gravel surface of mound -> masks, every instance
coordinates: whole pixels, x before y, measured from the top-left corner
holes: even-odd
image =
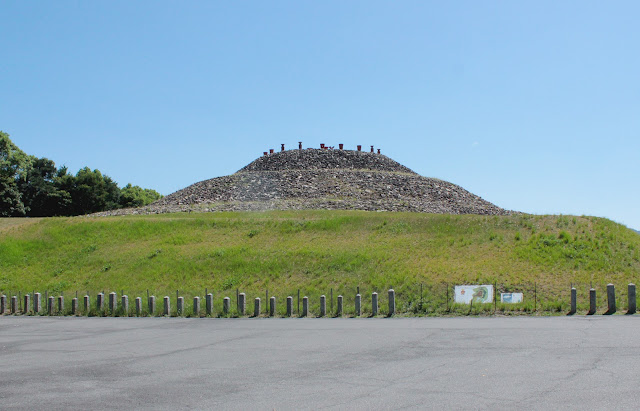
[[[406,211],[451,214],[468,214],[501,215],[510,213],[451,183],[433,178],[422,177],[406,167],[381,154],[344,150],[305,149],[285,151],[260,157],[233,175],[215,178],[199,182],[169,195],[145,207],[102,212],[95,215],[150,214],[191,211],[228,211],[294,209],[345,209],[379,211]]]
[[[303,150],[291,150],[260,157],[240,170],[239,172],[256,171],[312,170],[329,169],[368,170],[414,173],[412,170],[381,154],[349,150],[305,149]]]

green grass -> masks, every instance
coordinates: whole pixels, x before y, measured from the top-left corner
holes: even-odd
[[[472,307],[471,314],[481,314],[496,308],[507,313],[536,311],[561,312],[567,309],[570,284],[578,284],[580,304],[584,304],[585,292],[592,284],[601,290],[608,281],[619,285],[621,304],[625,297],[621,286],[637,281],[640,271],[640,236],[624,227],[605,219],[590,217],[521,215],[498,217],[344,211],[274,211],[270,212],[175,214],[97,218],[0,219],[0,293],[15,295],[37,291],[51,295],[91,294],[93,304],[97,291],[129,294],[131,308],[137,295],[146,298],[147,290],[158,297],[158,312],[164,295],[171,295],[174,312],[176,289],[185,297],[186,312],[191,312],[192,296],[201,295],[203,311],[205,290],[214,293],[216,310],[220,310],[223,296],[235,297],[237,288],[249,296],[248,313],[253,311],[253,297],[262,296],[263,311],[267,308],[266,291],[278,298],[278,309],[283,311],[286,295],[309,295],[312,312],[319,312],[319,295],[344,294],[346,311],[351,307],[356,288],[360,287],[365,312],[370,309],[370,292],[378,291],[382,309],[386,303],[386,290],[393,285],[398,294],[398,310],[414,314],[438,315],[450,312],[468,315],[469,306],[457,307],[447,301],[447,289],[457,284],[496,283],[499,291],[525,291],[525,304]],[[420,299],[420,283],[424,291]]]

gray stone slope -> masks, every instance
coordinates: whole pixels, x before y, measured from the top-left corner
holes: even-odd
[[[348,150],[314,149],[284,151],[260,157],[240,170],[238,172],[257,171],[311,170],[328,169],[367,170],[415,173],[408,168],[384,155],[367,152]]]
[[[286,151],[261,157],[232,175],[201,181],[169,195],[148,206],[136,209],[110,211],[98,215],[146,214],[187,211],[223,211],[293,209],[343,209],[377,211],[405,211],[450,214],[468,214],[501,215],[511,213],[492,204],[454,184],[440,180],[421,176],[384,155],[346,150],[327,150],[307,149]]]

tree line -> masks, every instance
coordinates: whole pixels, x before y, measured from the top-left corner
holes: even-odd
[[[73,176],[64,165],[58,169],[53,161],[46,158],[39,158],[25,153],[12,142],[8,134],[0,131],[0,217],[20,217],[24,216],[35,217],[80,215],[121,208],[136,207],[147,205],[163,196],[156,191],[129,184],[122,188],[108,176],[96,169],[92,170],[88,167],[82,168]]]

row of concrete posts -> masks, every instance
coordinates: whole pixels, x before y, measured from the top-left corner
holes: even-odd
[[[604,314],[613,314],[617,311],[615,293],[615,286],[612,284],[607,284],[607,310]],[[636,314],[636,288],[635,284],[631,283],[628,286],[628,307],[627,314]],[[592,287],[589,291],[589,310],[586,315],[591,315],[595,314],[597,305],[596,300],[596,290]],[[572,315],[576,313],[577,309],[577,291],[575,287],[572,287],[571,292],[571,305],[569,314]]]
[[[116,292],[108,294],[108,302],[104,301],[106,296],[102,293],[97,294],[95,307],[98,314],[105,313],[105,303],[108,304],[108,312],[114,314],[119,310]],[[41,304],[41,293],[34,293],[33,297],[27,293],[23,298],[22,314],[27,314],[31,312],[35,314],[45,313]],[[64,315],[64,296],[53,297],[49,296],[46,302],[46,315]],[[0,314],[19,314],[18,296],[12,296],[7,307],[7,297],[3,294],[0,298]],[[607,284],[607,310],[604,314],[613,314],[617,311],[614,284]],[[628,314],[636,314],[636,287],[632,282],[628,287]],[[391,288],[388,292],[388,315],[392,317],[396,313],[395,291]],[[589,310],[586,315],[592,315],[596,313],[596,290],[592,287],[589,291]],[[242,316],[246,315],[246,294],[241,292],[238,296],[238,314]],[[571,302],[569,314],[575,314],[577,310],[577,288],[571,287]],[[379,312],[378,294],[374,292],[371,296],[371,316],[377,316]],[[213,295],[210,293],[205,296],[205,305],[206,315],[213,315]],[[355,297],[355,316],[362,316],[362,296],[358,293]],[[121,310],[124,314],[129,314],[129,299],[127,295],[123,295],[120,300]],[[148,299],[148,312],[151,316],[156,313],[156,297],[151,295]],[[165,296],[163,300],[163,315],[167,316],[171,315],[171,308],[170,297]],[[306,318],[309,314],[309,299],[305,296],[302,300],[302,308],[300,316]],[[72,298],[71,303],[71,315],[77,315],[81,313],[78,298]],[[290,318],[293,314],[293,296],[288,296],[286,300],[286,316]],[[185,315],[184,297],[177,297],[177,316]],[[142,298],[138,297],[134,300],[135,308],[135,315],[139,316],[143,314]],[[193,315],[200,316],[200,297],[193,297]],[[276,316],[276,297],[272,296],[269,302],[269,316]],[[230,312],[231,302],[229,297],[224,297],[222,313],[227,316]],[[90,311],[90,295],[85,295],[83,299],[83,313],[87,315]],[[339,295],[337,299],[337,305],[336,316],[343,316],[343,296]],[[262,311],[260,298],[255,298],[253,316],[259,316]],[[326,298],[323,294],[320,298],[320,317],[326,316]]]
[[[29,294],[24,296],[23,314],[33,313],[38,314],[42,313],[40,293],[34,293],[32,302]],[[64,315],[64,296],[55,297],[49,296],[47,303],[46,315]],[[12,296],[10,302],[10,307],[7,307],[7,297],[3,294],[0,298],[0,314],[18,314],[18,296]],[[114,314],[119,310],[117,293],[113,292],[108,295],[108,312]],[[388,315],[392,317],[396,313],[395,291],[391,288],[388,292]],[[241,292],[238,296],[238,314],[242,316],[246,315],[246,294]],[[105,312],[105,296],[102,292],[96,296],[96,311],[100,314]],[[205,298],[205,305],[206,315],[213,315],[213,294],[209,293]],[[377,316],[379,311],[378,302],[378,294],[374,292],[371,296],[372,310],[372,316]],[[171,306],[170,297],[165,296],[163,300],[163,315],[171,316]],[[156,296],[148,296],[148,314],[153,315],[156,311]],[[293,314],[293,296],[288,296],[286,300],[286,316],[290,318]],[[129,299],[128,295],[122,295],[120,305],[123,313],[129,313]],[[362,312],[361,295],[357,294],[355,298],[355,315],[360,317]],[[72,298],[71,315],[77,315],[81,313],[78,298]],[[307,317],[309,313],[309,299],[305,296],[302,301],[302,308],[301,317]],[[200,316],[200,297],[195,296],[193,300],[193,316]],[[184,308],[184,297],[177,297],[177,316],[185,315]],[[271,296],[269,303],[269,316],[276,316],[276,296]],[[224,297],[222,314],[226,315],[230,314],[231,301],[229,297]],[[143,313],[141,297],[136,297],[135,302],[135,314],[140,317]],[[90,310],[90,296],[86,294],[83,298],[83,313],[88,314]],[[320,298],[320,317],[326,316],[326,298],[323,294]],[[261,298],[256,298],[254,302],[254,316],[258,317],[261,313]],[[339,295],[337,299],[337,316],[343,316],[343,296]]]

